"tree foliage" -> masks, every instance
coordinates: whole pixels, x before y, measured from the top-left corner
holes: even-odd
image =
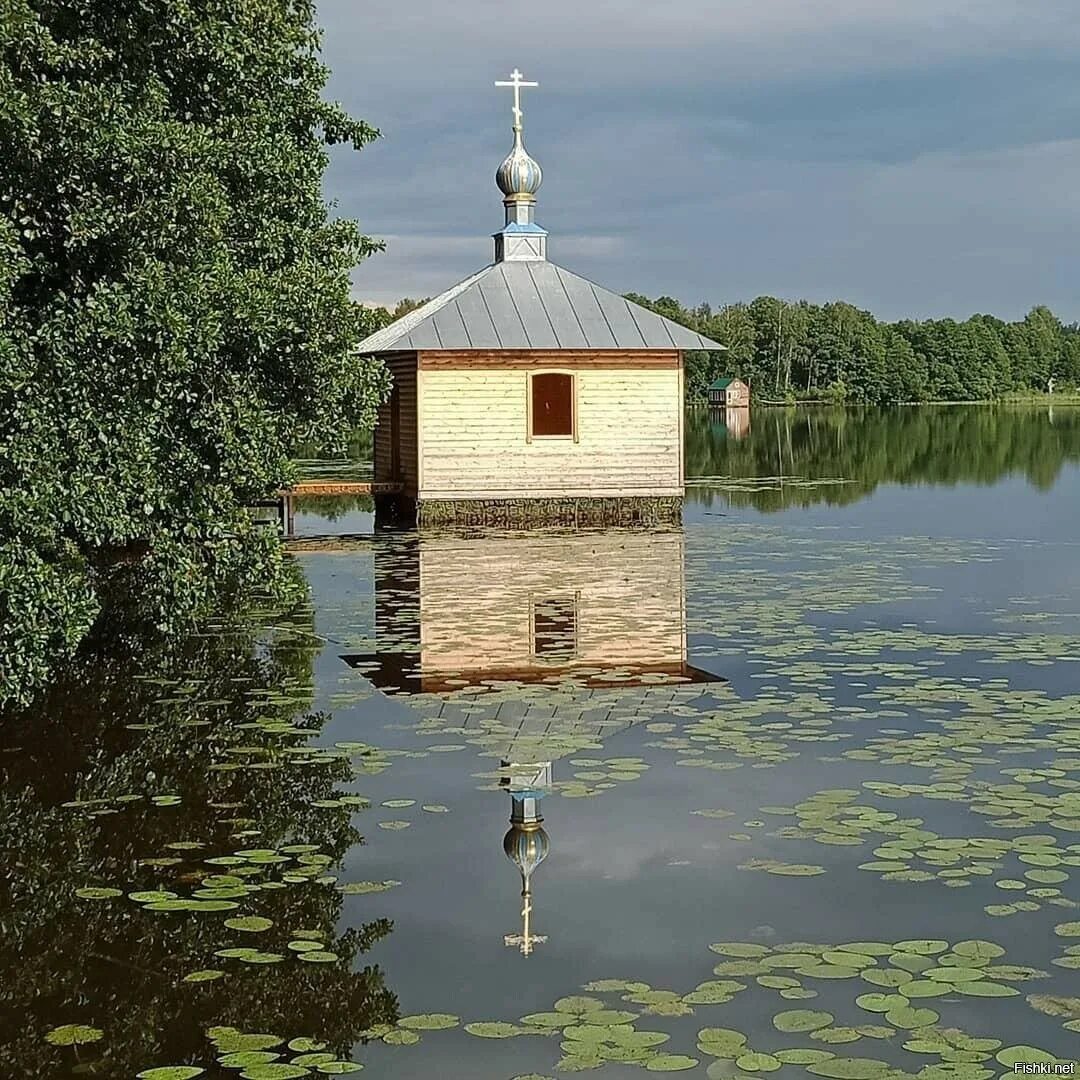
[[[200,622],[194,634],[168,640],[150,633],[117,638],[99,623],[76,656],[27,709],[5,709],[1,721],[14,749],[0,762],[0,844],[5,850],[33,852],[32,859],[9,859],[0,871],[0,1069],[5,1077],[70,1077],[73,1054],[45,1042],[45,1033],[74,1017],[91,1021],[107,1035],[84,1056],[94,1061],[88,1075],[131,1077],[149,1065],[208,1059],[207,1027],[217,1024],[328,1041],[335,1056],[348,1056],[366,1028],[398,1019],[397,1001],[382,970],[366,961],[372,946],[392,933],[392,923],[370,906],[362,921],[344,917],[344,897],[332,884],[308,879],[283,888],[279,869],[268,865],[248,883],[276,880],[278,888],[256,887],[235,912],[151,912],[121,896],[107,901],[81,899],[78,890],[88,885],[130,891],[165,888],[189,897],[207,875],[225,871],[205,861],[252,846],[309,845],[332,865],[365,858],[356,806],[332,804],[356,773],[347,759],[298,764],[296,748],[319,736],[329,714],[313,711],[313,666],[320,647],[310,606],[288,613],[239,609],[226,625]],[[218,948],[238,944],[222,921],[227,915],[256,914],[274,920],[273,937],[260,935],[261,947],[281,951],[295,927],[314,931],[339,960],[312,968],[292,960],[275,965],[273,974],[213,955]],[[194,986],[185,975],[208,968],[227,969],[227,978]],[[176,805],[155,806],[153,797],[168,792]],[[241,820],[255,831],[237,833]]]
[[[821,305],[762,296],[748,303],[732,303],[714,311],[707,303],[689,309],[667,295],[652,301],[636,293],[626,297],[727,346],[727,353],[694,352],[687,355],[687,386],[690,399],[704,399],[706,386],[718,376],[735,375],[747,381],[757,399],[790,400],[802,397],[870,404],[905,402],[990,400],[1009,393],[1046,391],[1052,378],[1060,389],[1080,385],[1080,334],[1076,326],[1065,326],[1046,306],[1035,307],[1022,321],[1011,323],[978,313],[963,323],[950,319],[881,323],[870,313],[840,301]]]
[[[245,578],[280,592],[289,585],[276,540],[256,535],[241,508],[289,482],[291,447],[302,437],[334,442],[355,426],[370,425],[387,383],[381,364],[352,355],[372,319],[349,298],[351,269],[379,246],[349,221],[332,219],[320,189],[330,143],[362,148],[378,132],[321,98],[325,80],[311,0],[243,0],[194,4],[162,0],[5,0],[0,12],[0,697],[24,698],[46,676],[50,660],[75,648],[99,613],[104,588],[115,576],[160,626],[179,625],[224,585]]]

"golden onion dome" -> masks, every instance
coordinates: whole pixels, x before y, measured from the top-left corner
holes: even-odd
[[[542,171],[540,165],[528,154],[523,145],[521,131],[514,130],[514,147],[496,171],[496,184],[505,197],[520,195],[535,195],[542,183]]]
[[[506,856],[517,865],[522,875],[523,881],[527,884],[531,875],[547,856],[550,849],[550,843],[548,835],[540,823],[531,823],[527,825],[513,824],[504,836],[503,847]]]

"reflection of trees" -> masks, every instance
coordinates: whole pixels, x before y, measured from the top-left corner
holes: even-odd
[[[230,912],[148,912],[125,897],[99,901],[81,900],[74,891],[83,886],[171,890],[186,898],[207,874],[230,872],[203,861],[248,847],[273,848],[294,843],[317,845],[333,866],[361,838],[350,822],[351,807],[312,805],[335,797],[335,784],[352,779],[352,765],[340,758],[302,765],[285,748],[305,745],[304,731],[318,731],[326,715],[301,711],[312,699],[311,612],[306,627],[279,627],[260,637],[251,626],[194,637],[180,650],[162,645],[140,652],[130,641],[101,644],[30,710],[2,722],[0,844],[7,854],[0,875],[0,1025],[5,1033],[0,1058],[3,1076],[63,1076],[74,1056],[42,1043],[43,1034],[55,1025],[80,1021],[104,1029],[105,1039],[81,1051],[84,1062],[104,1057],[95,1074],[128,1077],[150,1064],[208,1060],[205,1029],[212,1024],[327,1040],[333,1053],[348,1056],[362,1029],[396,1019],[396,1001],[377,966],[353,971],[353,961],[392,929],[385,919],[335,933],[343,898],[333,887],[308,880],[249,894]],[[295,930],[318,931],[339,960],[331,964],[303,964],[290,955],[280,964],[253,967],[214,957],[215,950],[241,944],[288,955],[285,945]],[[254,914],[269,917],[276,925],[264,934],[241,935],[222,926],[227,917]],[[229,971],[226,979],[185,985],[183,975],[208,967]],[[179,805],[153,806],[149,795],[180,795]],[[277,866],[246,881],[280,879]],[[69,800],[103,800],[71,809],[59,805]],[[196,851],[169,847],[176,843],[201,845]]]
[[[292,507],[294,514],[306,514],[316,516],[328,521],[338,521],[347,514],[357,512],[374,513],[374,501],[371,495],[306,495],[292,497]]]
[[[846,479],[848,484],[803,487],[775,485],[768,490],[725,491],[725,498],[735,505],[751,505],[762,511],[823,502],[837,506],[858,501],[882,483],[920,484],[993,483],[1008,475],[1022,475],[1043,491],[1051,487],[1064,463],[1080,460],[1080,409],[1059,408],[1052,410],[1014,407],[928,407],[847,410],[826,408],[755,410],[749,437],[738,441],[727,438],[722,417],[701,409],[688,413],[686,442],[687,476],[721,476],[734,478],[785,477],[815,480]],[[689,497],[709,501],[713,493],[691,489]]]

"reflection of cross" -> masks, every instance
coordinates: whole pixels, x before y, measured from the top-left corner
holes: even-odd
[[[520,87],[537,87],[539,83],[523,81],[521,73],[516,67],[511,74],[510,81],[496,81],[494,85],[498,87],[512,87],[514,91],[514,104],[513,108],[514,120],[514,130],[521,130],[522,111],[520,107]]]
[[[524,904],[521,913],[523,917],[523,935],[511,934],[504,936],[504,945],[509,946],[520,946],[521,953],[526,956],[531,955],[533,944],[547,943],[547,935],[535,935],[530,933],[531,893],[526,891],[523,895]]]

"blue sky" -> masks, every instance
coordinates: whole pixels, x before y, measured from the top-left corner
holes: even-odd
[[[661,4],[608,0],[457,0],[452,4],[390,0],[320,0],[325,59],[332,72],[328,93],[384,133],[364,152],[335,151],[325,190],[343,212],[389,245],[354,274],[356,297],[381,303],[437,293],[491,260],[491,235],[503,222],[492,174],[510,147],[510,92],[491,85],[516,66],[541,87],[523,93],[526,145],[545,170],[536,219],[549,230],[550,258],[611,288],[717,305],[766,293],[792,298],[848,300],[884,318],[958,316],[984,311],[1015,319],[1036,303],[1047,303],[1066,321],[1080,318],[1080,20],[1065,0],[673,0]]]

